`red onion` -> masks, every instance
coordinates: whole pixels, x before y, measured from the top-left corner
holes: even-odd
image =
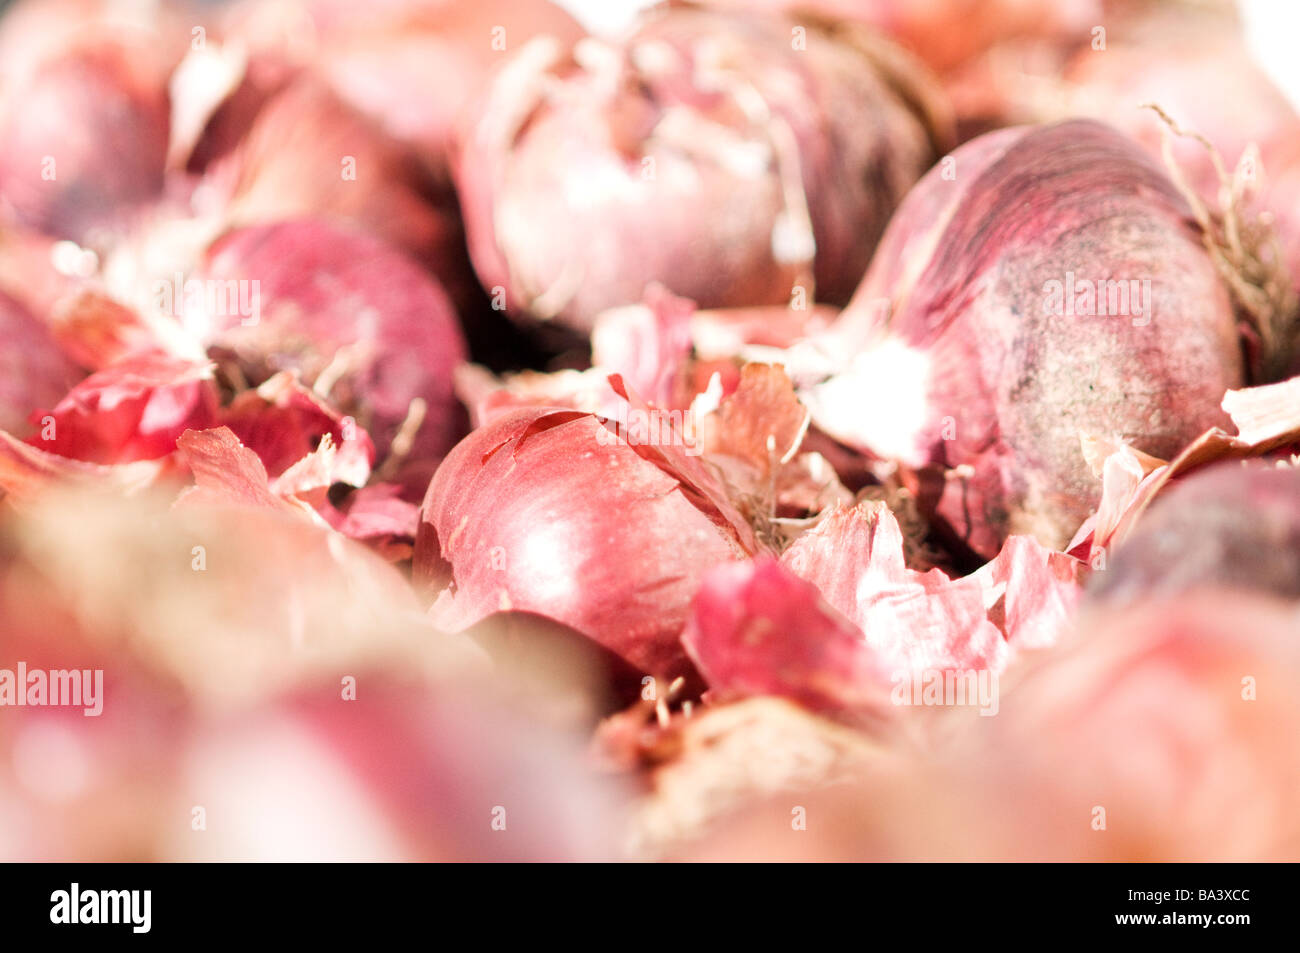
[[[1173,597],[1197,587],[1220,586],[1240,591],[1257,590],[1300,601],[1300,470],[1290,466],[1274,466],[1258,463],[1222,463],[1180,481],[1158,499],[1108,561],[1105,571],[1093,575],[1092,598],[1107,603],[1126,603],[1145,597]]]
[[[0,85],[30,72],[38,65],[71,49],[108,38],[131,45],[139,65],[148,64],[161,79],[184,55],[195,39],[194,26],[201,21],[200,12],[184,0],[151,0],[143,3],[118,0],[17,0],[7,5],[0,20]]]
[[[402,0],[363,7],[327,0],[292,0],[270,3],[252,0],[234,5],[225,18],[225,39],[310,64],[348,103],[380,121],[388,133],[417,147],[422,157],[441,177],[448,175],[448,149],[459,110],[479,94],[496,66],[531,37],[544,34],[575,43],[584,32],[563,9],[545,0],[482,0],[471,5],[447,0]]]
[[[952,738],[949,775],[938,783],[965,793],[967,831],[981,832],[974,846],[981,859],[1054,860],[1295,860],[1298,849],[1293,834],[1300,822],[1294,791],[1300,782],[1300,763],[1292,732],[1300,712],[1292,686],[1300,675],[1295,606],[1232,590],[1201,590],[1170,601],[1148,600],[1123,611],[1094,612],[1080,623],[1082,631],[1004,697],[999,718],[979,719]]]
[[[60,570],[46,566],[47,577],[23,562],[0,567],[0,610],[6,622],[0,641],[0,668],[9,672],[73,672],[81,685],[80,705],[12,707],[8,702],[0,729],[0,753],[6,768],[0,775],[0,857],[5,861],[133,861],[154,857],[152,834],[159,824],[159,803],[165,797],[186,730],[174,684],[159,678],[123,647],[84,633],[70,605],[78,596],[59,585]],[[122,555],[101,551],[96,554],[111,561]],[[13,544],[12,527],[6,527],[6,540]]]
[[[454,197],[430,177],[410,151],[384,134],[374,122],[346,104],[318,78],[303,74],[272,95],[258,108],[254,102],[255,116],[235,149],[209,166],[194,196],[199,212],[232,226],[258,225],[311,216],[361,228],[404,249],[439,276],[457,300],[469,293],[460,287],[470,279]]]
[[[610,788],[583,767],[580,742],[515,700],[494,697],[482,658],[448,637],[433,639],[402,576],[356,546],[314,526],[262,510],[233,507],[172,509],[164,499],[125,500],[56,494],[18,519],[3,513],[6,544],[0,556],[0,668],[102,669],[105,699],[101,717],[83,717],[79,709],[23,707],[0,722],[1,857],[123,860],[137,857],[262,859],[357,858],[588,858],[614,854]],[[195,804],[206,809],[207,828],[191,829]],[[183,805],[181,825],[158,805]],[[504,830],[492,823],[503,807]],[[138,573],[154,582],[141,590]]]
[[[1172,136],[1154,112],[1137,108],[1145,103],[1156,103],[1183,129],[1202,137],[1220,154],[1226,175],[1237,179],[1236,187],[1244,191],[1233,214],[1253,217],[1267,212],[1281,247],[1282,260],[1275,262],[1267,238],[1253,240],[1264,247],[1249,249],[1273,266],[1289,273],[1291,290],[1300,290],[1300,179],[1300,114],[1253,58],[1243,39],[1224,37],[1225,30],[1174,22],[1172,17],[1155,18],[1140,34],[1103,52],[1079,53],[1066,73],[1067,103],[1072,114],[1103,117],[1144,144],[1153,154],[1162,155],[1168,138],[1171,155],[1185,178],[1212,210],[1220,211],[1225,179],[1216,169],[1203,142],[1190,137]],[[1300,337],[1284,344],[1300,359]]]
[[[1182,126],[1205,137],[1220,153],[1230,171],[1252,142],[1261,149],[1266,173],[1271,167],[1268,158],[1277,146],[1295,140],[1300,130],[1300,116],[1246,49],[1245,42],[1203,25],[1180,24],[1171,17],[1157,19],[1138,35],[1110,43],[1104,51],[1085,50],[1077,54],[1066,71],[1063,108],[1075,115],[1086,115],[1105,120],[1134,137],[1158,157],[1163,149],[1164,126],[1153,112],[1139,108],[1146,103],[1156,103]],[[1221,185],[1203,145],[1189,138],[1173,142],[1174,157],[1185,170],[1192,186],[1213,202]]]
[[[1031,78],[1024,76],[1024,65],[1009,61],[993,100],[998,104],[984,119],[997,125],[1087,117],[1103,120],[1135,138],[1157,157],[1163,153],[1166,126],[1143,104],[1157,104],[1183,127],[1202,136],[1219,151],[1230,172],[1252,142],[1262,150],[1266,170],[1272,168],[1269,157],[1277,147],[1294,141],[1300,122],[1295,109],[1250,53],[1232,5],[1191,18],[1174,5],[1153,4],[1147,9],[1135,8],[1111,22],[1104,44],[1089,43],[1087,35],[1080,36],[1076,51],[1051,64],[1052,70]],[[1204,199],[1215,201],[1221,184],[1203,144],[1191,138],[1175,138],[1171,144],[1175,160]]]
[[[360,672],[356,700],[340,703],[338,685],[328,686],[195,732],[181,784],[187,801],[206,805],[209,817],[223,817],[222,836],[175,839],[173,849],[186,860],[301,861],[308,860],[569,861],[619,858],[612,794],[619,788],[590,769],[579,740],[544,723],[528,710],[513,710],[483,685],[410,685],[400,672]]]
[[[1009,129],[977,139],[927,174],[895,217],[868,276],[841,322],[844,335],[860,334],[849,370],[806,393],[818,424],[832,436],[913,467],[949,469],[948,479],[929,485],[938,517],[953,536],[987,559],[1009,533],[1029,533],[1056,549],[1066,542],[1096,503],[1097,487],[1079,449],[1079,432],[1119,434],[1147,453],[1169,457],[1199,433],[1225,419],[1217,407],[1226,390],[1242,384],[1242,357],[1228,295],[1176,189],[1135,145],[1102,124],[1079,120],[1046,127]]]
[[[58,401],[78,377],[76,370],[65,357],[47,327],[29,313],[19,302],[0,292],[0,355],[0,429],[24,437],[29,427],[29,415],[38,407],[51,405]]]
[[[798,760],[791,757],[792,732],[771,716],[750,728],[752,759],[765,770],[749,773],[723,731],[708,731],[711,721],[753,719],[762,700],[720,707],[702,718],[684,719],[662,746],[685,751],[656,771],[657,795],[686,803],[653,804],[655,820],[694,820],[689,833],[711,836],[688,847],[690,859],[761,859],[1003,861],[1285,861],[1298,857],[1294,834],[1300,819],[1294,795],[1300,772],[1292,728],[1300,714],[1292,684],[1300,675],[1294,606],[1230,591],[1211,591],[1088,616],[1074,635],[1003,691],[997,718],[947,716],[920,759],[907,745],[874,746],[847,760],[841,742],[824,727],[805,733]],[[698,822],[725,794],[733,813],[729,824],[701,833]],[[806,808],[807,830],[790,833],[791,805]],[[693,815],[679,809],[699,805]]]
[[[411,463],[428,466],[451,447],[461,422],[452,387],[452,371],[464,358],[464,345],[452,308],[437,282],[402,253],[375,238],[313,219],[235,230],[213,244],[198,271],[186,283],[205,290],[186,310],[185,322],[215,350],[234,353],[256,382],[279,370],[297,371],[304,381],[372,434],[381,459],[388,454],[408,417],[417,429],[402,433],[402,451]],[[237,286],[239,294],[208,294]]]
[[[173,105],[173,127],[169,150],[169,166],[199,175],[235,151],[263,109],[305,74],[302,67],[271,55],[249,56],[242,48],[204,47],[190,53],[174,72],[169,86]]]
[[[72,47],[42,62],[5,93],[0,105],[0,140],[6,144],[0,158],[0,211],[49,234],[85,241],[96,238],[99,229],[117,226],[131,206],[153,199],[162,191],[169,122],[168,92],[149,52],[108,38]]]
[[[457,392],[469,408],[474,427],[521,407],[571,409],[626,420],[626,402],[609,385],[611,371],[626,383],[639,379],[641,386],[627,388],[637,394],[656,393],[656,412],[679,421],[690,453],[705,458],[724,480],[732,503],[765,538],[773,541],[790,535],[779,520],[806,518],[852,498],[828,459],[804,446],[808,433],[808,414],[781,368],[752,362],[741,367],[730,361],[692,362],[689,357],[689,309],[681,299],[655,296],[655,304],[612,309],[598,316],[592,338],[593,367],[583,371],[523,372],[500,379],[472,364],[457,373]]]
[[[614,422],[591,414],[551,408],[529,408],[498,417],[463,440],[441,465],[425,497],[415,556],[415,581],[428,588],[446,587],[431,611],[436,625],[456,632],[495,612],[510,609],[533,612],[571,626],[647,673],[673,676],[688,669],[678,637],[699,582],[707,568],[757,551],[752,534],[725,498],[716,480],[701,462],[674,445],[665,425],[662,445],[631,443],[616,434]]]
[[[403,575],[363,547],[283,510],[230,504],[173,506],[171,491],[136,495],[135,499],[62,490],[49,494],[5,527],[29,569],[4,576],[0,597],[11,598],[7,638],[47,634],[53,647],[65,636],[123,658],[123,665],[139,660],[174,693],[180,690],[197,709],[211,713],[268,702],[283,694],[326,684],[338,690],[340,677],[397,662],[396,670],[415,676],[414,660],[464,675],[483,670],[481,655],[451,637],[431,641],[429,627]],[[151,587],[140,587],[138,572],[154,581]],[[59,606],[58,625],[50,615]]]
[[[636,303],[655,280],[704,307],[789,303],[794,294],[843,302],[857,283],[888,215],[933,157],[928,117],[922,118],[927,79],[812,28],[802,50],[785,20],[733,18],[695,11],[674,11],[649,21],[622,46],[586,39],[570,48],[542,37],[520,50],[500,72],[464,137],[456,174],[474,262],[485,288],[504,288],[510,308],[586,331],[604,308]]]
[[[1261,383],[1284,378],[1292,360],[1300,360],[1300,318],[1295,316],[1300,280],[1300,165],[1300,115],[1248,50],[1231,5],[1219,19],[1211,15],[1188,18],[1183,11],[1155,8],[1112,28],[1104,47],[1082,45],[1072,58],[1042,64],[1032,81],[1024,74],[1035,66],[990,56],[994,87],[986,119],[999,125],[1087,116],[1103,120],[1134,138],[1199,196],[1209,216],[1233,218],[1234,236],[1217,238],[1227,264],[1251,288],[1244,312],[1253,323],[1266,323],[1251,359],[1254,381]],[[1255,298],[1261,294],[1277,315],[1261,318]],[[1176,134],[1147,104],[1158,106],[1185,135]]]

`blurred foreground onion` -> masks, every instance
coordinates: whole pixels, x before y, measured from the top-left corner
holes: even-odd
[[[88,717],[76,706],[22,706],[0,720],[0,857],[22,860],[209,860],[580,859],[610,857],[615,787],[582,767],[582,738],[488,670],[478,652],[458,638],[434,635],[401,575],[359,546],[306,521],[263,509],[195,504],[173,509],[166,498],[123,500],[107,494],[54,492],[0,521],[0,668],[102,670],[102,712]]]
[[[1246,594],[1214,589],[1085,616],[1079,632],[1013,681],[1003,681],[998,716],[985,718],[960,710],[937,714],[949,722],[921,748],[904,742],[854,762],[814,747],[785,775],[763,785],[745,782],[741,764],[770,762],[759,755],[725,767],[708,755],[726,747],[690,750],[657,771],[664,780],[643,810],[651,833],[687,827],[695,838],[677,844],[673,856],[712,860],[951,861],[1293,861],[1300,856],[1300,813],[1294,795],[1300,776],[1294,730],[1300,711],[1292,686],[1300,675],[1296,606]],[[724,817],[696,790],[709,780],[729,787]],[[779,721],[770,721],[760,752],[783,751]],[[676,735],[703,733],[708,717],[697,728],[684,721]],[[737,719],[740,705],[721,708],[713,717]]]
[[[943,121],[930,111],[929,80],[897,51],[854,45],[820,29],[797,27],[781,19],[737,18],[681,9],[650,19],[622,46],[586,38],[569,48],[549,37],[527,44],[501,69],[463,136],[457,176],[474,263],[485,288],[503,288],[510,307],[586,331],[602,309],[639,302],[652,281],[705,307],[788,303],[794,295],[842,303],[851,294],[892,209],[932,160]]]
[[[199,725],[181,763],[178,803],[188,812],[196,804],[205,808],[212,830],[199,834],[174,823],[165,832],[164,857],[189,861],[570,861],[618,859],[615,786],[583,765],[582,739],[554,730],[520,706],[513,707],[489,690],[445,683],[429,688],[382,671],[359,673],[357,699],[344,701],[335,685],[236,717]]]
[[[955,790],[971,791],[969,829],[983,829],[983,856],[1036,860],[1294,860],[1300,857],[1300,753],[1293,733],[1300,711],[1294,687],[1300,675],[1296,606],[1237,591],[1204,589],[1169,602],[1151,599],[1123,612],[1094,612],[1085,618],[1080,636],[1005,697],[999,718],[970,720],[970,731],[954,736]]]

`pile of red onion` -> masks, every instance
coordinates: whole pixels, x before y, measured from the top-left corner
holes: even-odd
[[[663,2],[621,32],[588,33],[564,4],[389,0],[366,10],[338,0],[243,0],[220,10],[168,3],[147,11],[94,0],[24,0],[0,21],[0,706],[10,671],[81,669],[103,679],[100,699],[41,698],[0,719],[0,858],[89,860],[1295,859],[1300,594],[1300,120],[1222,17],[1207,14],[1173,30],[1163,11],[1107,3]],[[1106,805],[1113,837],[1090,836],[1094,804]],[[1212,61],[1234,79],[1221,103],[1202,93],[1219,79]],[[817,822],[791,828],[791,805]]]

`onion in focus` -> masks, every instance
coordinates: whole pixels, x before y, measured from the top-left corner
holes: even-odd
[[[569,625],[646,673],[672,676],[690,671],[678,637],[703,574],[713,566],[754,553],[756,545],[740,517],[718,493],[699,460],[674,447],[631,444],[615,434],[613,422],[588,413],[550,408],[529,408],[502,415],[472,433],[456,447],[439,468],[425,498],[415,556],[416,583],[442,592],[432,610],[435,625],[458,632],[495,612],[512,609],[533,612]]]
[[[52,409],[33,414],[41,429],[28,440],[31,445],[63,457],[99,464],[120,464],[166,457],[176,449],[177,439],[187,430],[209,427],[217,415],[218,395],[210,366],[158,353],[131,354],[79,381]]]
[[[1229,297],[1176,188],[1136,145],[1106,126],[1088,120],[1008,130],[986,135],[962,147],[918,184],[890,225],[869,274],[840,324],[859,328],[864,340],[846,372],[808,390],[815,420],[828,434],[909,466],[946,468],[949,477],[931,489],[937,514],[955,538],[988,559],[1009,533],[1031,534],[1053,549],[1064,545],[1096,504],[1098,489],[1080,450],[1079,431],[1118,434],[1143,451],[1166,458],[1223,417],[1218,405],[1225,391],[1243,382],[1242,354]]]

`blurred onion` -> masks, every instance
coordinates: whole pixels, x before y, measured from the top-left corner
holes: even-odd
[[[973,140],[925,177],[894,218],[868,275],[840,324],[856,350],[845,371],[806,392],[817,424],[837,438],[915,468],[935,467],[949,471],[947,478],[927,485],[938,515],[954,537],[988,559],[1009,533],[1031,534],[1053,549],[1062,547],[1095,506],[1099,488],[1080,451],[1079,432],[1119,434],[1145,452],[1168,458],[1206,429],[1225,420],[1218,406],[1226,390],[1243,382],[1242,355],[1228,294],[1179,193],[1149,158],[1121,134],[1093,121],[1073,121],[1046,127],[1008,129]],[[1101,305],[1112,306],[1103,283],[1090,308],[1081,282],[1139,282],[1123,314],[1102,315]]]
[[[1300,850],[1300,811],[1294,794],[1300,782],[1300,757],[1293,736],[1300,710],[1293,687],[1300,673],[1296,607],[1241,591],[1205,589],[1169,601],[1153,598],[1126,610],[1090,613],[1076,637],[1004,697],[999,718],[973,719],[952,740],[948,789],[967,792],[967,828],[980,833],[955,853],[987,859],[1166,861],[1295,860]]]
[[[105,38],[68,49],[35,66],[31,73],[4,90],[0,113],[0,211],[27,225],[54,235],[84,242],[101,238],[102,230],[120,226],[134,207],[156,197],[162,191],[170,112],[165,82],[147,48],[141,49]]]
[[[374,122],[340,100],[332,90],[316,77],[302,74],[271,94],[261,106],[251,103],[251,122],[234,148],[208,167],[195,192],[194,203],[199,215],[215,217],[228,226],[265,225],[308,215],[360,228],[399,246],[440,277],[457,302],[469,294],[470,279],[454,196],[432,178],[408,149],[386,135]]]
[[[1300,601],[1300,468],[1236,462],[1217,465],[1188,477],[1160,496],[1118,548],[1104,571],[1094,574],[1089,589],[1091,601],[1121,605],[1149,597],[1173,597],[1200,587],[1220,586],[1241,591],[1257,591]]]
[[[587,38],[571,46],[542,37],[520,49],[498,74],[463,136],[456,174],[475,266],[485,288],[503,287],[509,306],[537,318],[588,331],[596,314],[609,307],[638,303],[653,281],[706,307],[788,303],[794,295],[842,302],[848,298],[891,211],[933,158],[933,140],[943,139],[942,120],[928,110],[930,82],[917,67],[879,43],[851,44],[815,27],[804,30],[779,19],[743,19],[679,9],[649,20],[622,46]]]
[[[996,45],[1016,38],[1059,39],[1086,37],[1088,28],[1101,21],[1102,5],[1098,0],[887,0],[759,0],[704,0],[704,6],[734,7],[747,13],[757,7],[779,10],[799,20],[813,18],[860,23],[877,28],[913,52],[936,71],[946,71],[959,66]]]

